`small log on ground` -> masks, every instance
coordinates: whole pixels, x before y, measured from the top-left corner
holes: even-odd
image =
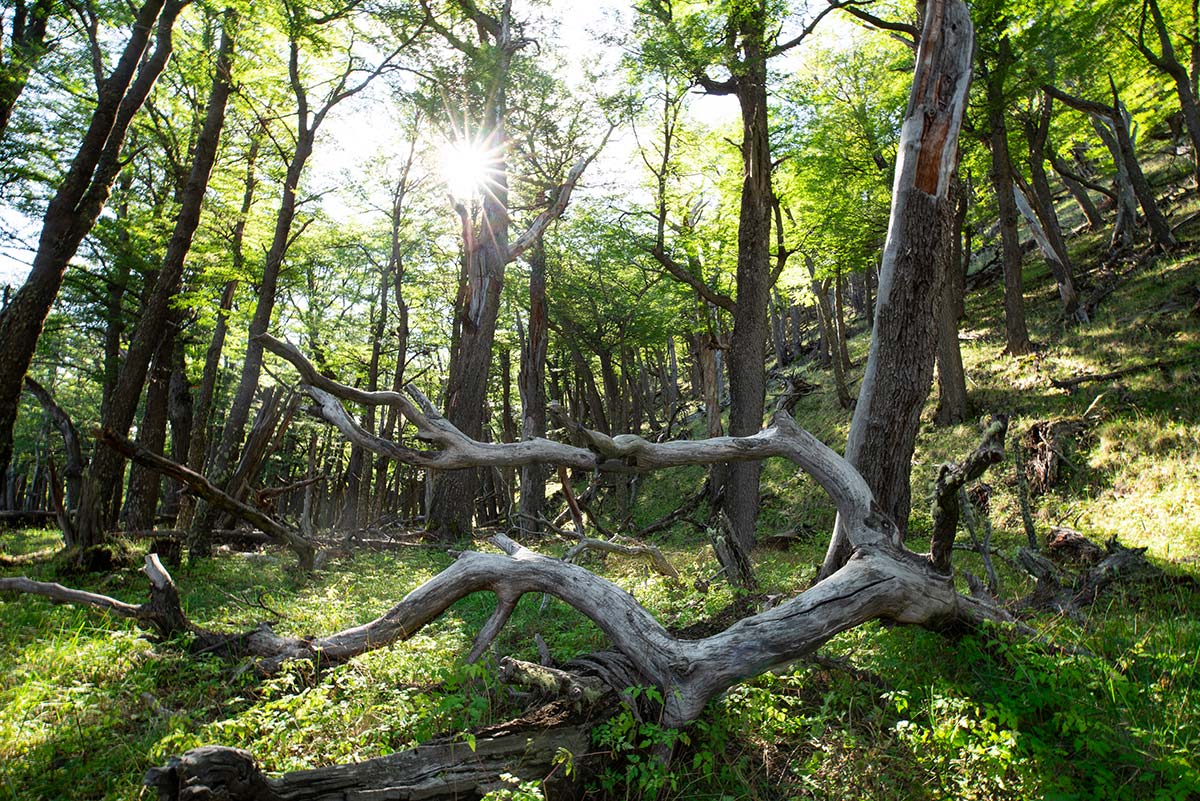
[[[579,541],[569,549],[563,560],[573,563],[584,551],[593,551],[645,558],[657,573],[670,578],[679,578],[679,573],[656,546],[635,542],[625,544],[621,542],[588,537],[580,537]]]
[[[499,663],[499,677],[504,683],[517,684],[536,691],[546,697],[590,705],[595,704],[613,690],[604,681],[596,677],[577,674],[504,656]]]
[[[50,525],[56,522],[57,517],[54,510],[30,510],[28,511],[0,511],[0,528],[10,528],[44,526]]]
[[[589,750],[591,722],[573,715],[559,705],[551,704],[524,718],[479,730],[471,741],[459,736],[429,742],[411,749],[367,761],[289,773],[273,778],[265,776],[251,755],[244,750],[211,746],[194,749],[146,773],[145,785],[157,790],[159,801],[323,801],[334,799],[447,800],[466,801],[510,786],[497,778],[505,772],[522,781],[545,781],[548,798],[567,797],[579,771],[569,777],[556,761],[565,757],[574,760],[576,769]]]
[[[1072,392],[1079,386],[1088,383],[1108,381],[1127,376],[1155,369],[1159,369],[1165,371],[1183,361],[1183,359],[1173,359],[1169,360],[1158,360],[1103,373],[1093,374],[1086,374],[1067,379],[1057,379],[1051,378],[1051,383],[1054,387]]]

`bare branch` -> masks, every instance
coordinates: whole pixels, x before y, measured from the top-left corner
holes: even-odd
[[[660,246],[656,245],[646,251],[663,267],[673,276],[693,289],[702,298],[713,305],[733,313],[736,307],[735,301],[729,296],[714,290],[706,284],[683,265],[676,261]]]
[[[539,214],[530,225],[508,248],[507,261],[516,260],[539,239],[551,223],[562,215],[566,208],[576,184],[587,167],[603,149],[615,127],[611,124],[598,146],[588,155],[583,158],[572,167],[563,183],[553,193],[554,199],[550,206]]]

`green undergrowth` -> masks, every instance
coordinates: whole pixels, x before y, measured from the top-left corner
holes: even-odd
[[[1200,601],[1193,587],[1130,584],[1108,592],[1082,621],[1042,615],[1028,621],[1045,640],[1079,651],[1071,656],[999,629],[953,640],[924,631],[871,624],[837,635],[822,653],[840,662],[802,663],[752,680],[725,693],[688,731],[674,733],[621,712],[597,732],[594,749],[619,756],[588,783],[590,797],[698,799],[1186,799],[1200,797],[1200,680]],[[272,772],[378,757],[429,738],[503,720],[521,712],[494,683],[494,655],[475,668],[462,663],[472,638],[493,610],[492,597],[468,597],[410,640],[318,673],[297,668],[267,681],[217,658],[185,656],[183,643],[149,643],[127,621],[30,597],[0,599],[0,799],[129,799],[146,797],[139,784],[146,769],[188,748],[210,742],[247,748]],[[1030,500],[1039,537],[1063,524],[1100,543],[1112,537],[1142,548],[1170,574],[1200,576],[1200,322],[1189,316],[1200,272],[1193,256],[1169,254],[1130,269],[1085,327],[1065,322],[1048,272],[1035,256],[1027,260],[1028,317],[1037,353],[1016,359],[1003,355],[1001,288],[995,284],[970,295],[962,343],[975,419],[1002,412],[1011,416],[1010,447],[1037,421],[1077,420],[1058,483]],[[227,555],[174,571],[189,615],[199,624],[233,631],[270,619],[280,633],[321,634],[366,621],[451,562],[447,554],[417,549],[400,554],[367,554],[335,562],[313,577],[298,576],[286,554]],[[832,524],[833,507],[809,477],[776,460],[764,467],[761,534],[795,533],[791,548],[754,554],[763,594],[791,595],[809,583]],[[702,593],[693,583],[718,571],[701,531],[682,523],[656,539],[683,578],[671,583],[636,560],[590,558],[583,564],[621,584],[668,626],[683,627],[714,615],[736,598],[721,581]],[[537,633],[560,661],[606,645],[598,627],[558,601],[524,597],[493,652],[534,659]],[[968,454],[980,434],[977,421],[935,429],[932,397],[924,415],[913,474],[912,548],[927,548],[929,491],[939,463]],[[1019,598],[1031,588],[1006,562],[1025,540],[1017,499],[1017,464],[1010,458],[985,476],[1002,595]],[[680,469],[642,477],[632,509],[601,508],[614,525],[629,514],[638,527],[661,517],[702,486],[703,469]],[[791,368],[822,388],[797,403],[795,419],[836,448],[844,441],[850,414],[836,405],[830,376],[808,366]],[[132,568],[108,576],[59,574],[51,560],[1,569],[141,602],[146,580]],[[1105,281],[1102,234],[1082,234],[1071,240],[1084,296]],[[0,532],[0,551],[12,557],[56,546],[54,531]],[[1050,381],[1162,361],[1168,364],[1065,392]],[[674,743],[676,759],[665,773],[650,752]],[[956,554],[958,569],[983,574],[978,556]],[[865,358],[866,336],[850,342],[858,373]],[[514,787],[508,798],[538,798],[537,784]],[[560,554],[563,543],[545,543],[542,550]]]

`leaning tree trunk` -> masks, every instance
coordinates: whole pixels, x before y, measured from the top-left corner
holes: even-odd
[[[1026,125],[1031,179],[1030,201],[1054,256],[1050,263],[1066,313],[1082,323],[1088,323],[1087,311],[1081,306],[1075,286],[1071,262],[1054,204],[1053,197],[1045,167],[1046,157],[1046,145],[1052,114],[1052,99],[1043,93],[1041,105],[1037,120]]]
[[[902,537],[910,506],[909,472],[921,411],[930,388],[936,347],[935,304],[941,293],[945,266],[953,246],[955,200],[953,192],[959,152],[958,138],[970,83],[974,31],[963,0],[928,0],[917,56],[912,89],[900,138],[889,227],[881,265],[874,328],[868,359],[848,438],[845,458],[863,475],[882,511],[897,523]],[[846,530],[839,521],[818,578],[831,577],[843,566],[853,550]]]
[[[188,0],[147,0],[137,12],[130,37],[117,64],[100,87],[92,118],[69,168],[45,212],[41,234],[28,278],[0,313],[0,451],[0,477],[7,473],[12,451],[12,434],[24,377],[30,365],[45,320],[55,300],[67,268],[84,237],[90,232],[109,196],[112,184],[123,164],[121,153],[128,129],[165,66],[173,48],[172,26]],[[156,33],[155,46],[151,56],[144,58],[152,33]]]
[[[805,260],[811,279],[811,289],[817,301],[817,311],[822,334],[823,349],[828,349],[830,365],[833,371],[835,387],[839,406],[844,409],[849,409],[853,406],[847,386],[845,366],[841,356],[835,329],[834,315],[829,303],[828,290],[830,279],[818,282],[815,272],[815,266],[811,258],[806,255]]]
[[[1116,145],[1114,160],[1123,163],[1130,184],[1144,213],[1152,244],[1161,249],[1170,249],[1178,244],[1166,219],[1159,208],[1152,189],[1145,177],[1137,157],[1129,125],[1128,113],[1121,102],[1115,83],[1110,77],[1109,81],[1113,102],[1111,106],[1070,95],[1052,86],[1043,86],[1043,91],[1048,95],[1081,112],[1103,118],[1102,123],[1107,123]]]
[[[1088,230],[1098,231],[1104,227],[1104,219],[1098,207],[1088,193],[1087,188],[1072,174],[1070,169],[1052,149],[1048,148],[1047,154],[1052,166],[1087,220]]]
[[[1093,128],[1110,153],[1114,162],[1114,181],[1115,191],[1113,195],[1116,212],[1110,247],[1114,250],[1121,250],[1133,246],[1136,239],[1136,231],[1138,220],[1138,202],[1129,171],[1120,149],[1112,122],[1108,118],[1098,114],[1089,115]]]
[[[232,87],[230,74],[237,20],[233,11],[226,11],[223,20],[223,31],[205,118],[197,143],[192,165],[180,199],[180,209],[154,288],[146,302],[118,375],[116,389],[102,421],[102,426],[124,436],[130,429],[150,364],[164,341],[173,338],[167,335],[172,301],[179,291],[186,259],[200,219],[204,199],[224,124],[226,106]],[[103,543],[116,511],[106,502],[112,487],[120,483],[124,468],[124,459],[114,451],[101,449],[94,457],[84,484],[77,520],[77,533],[81,547],[88,548]]]

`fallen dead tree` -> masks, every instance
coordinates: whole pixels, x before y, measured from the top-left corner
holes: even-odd
[[[330,799],[476,799],[489,792],[512,787],[499,777],[504,773],[524,782],[546,780],[548,797],[560,797],[574,781],[555,762],[561,753],[584,754],[590,746],[590,721],[570,714],[554,703],[517,720],[480,730],[470,742],[460,738],[444,738],[401,752],[366,761],[289,773],[277,778],[266,778],[250,753],[239,749],[208,746],[194,749],[147,773],[145,783],[158,791],[160,799],[248,801],[322,801]]]
[[[286,546],[296,554],[303,570],[314,570],[318,554],[314,544],[298,532],[278,522],[258,508],[227,494],[198,473],[169,459],[152,452],[111,430],[98,428],[95,432],[96,440],[139,464],[159,472],[187,486],[190,491],[214,507],[246,521],[265,533],[272,542]]]
[[[836,503],[853,555],[841,569],[798,595],[709,636],[690,640],[671,634],[626,591],[581,567],[533,552],[500,534],[490,540],[499,552],[469,551],[374,621],[325,636],[305,638],[279,636],[267,625],[239,634],[213,633],[190,622],[181,611],[175,586],[155,556],[146,560],[152,599],[140,606],[24,579],[0,579],[0,589],[38,593],[59,601],[88,604],[137,620],[163,638],[189,632],[194,649],[254,659],[260,671],[275,671],[287,660],[302,659],[327,668],[367,651],[407,639],[468,594],[484,591],[496,595],[496,610],[478,634],[467,659],[476,661],[489,649],[524,593],[554,595],[592,620],[607,636],[614,650],[589,656],[582,671],[603,677],[618,692],[631,685],[657,686],[663,698],[662,725],[678,728],[695,719],[712,697],[742,680],[810,655],[835,634],[876,618],[941,630],[971,628],[981,623],[1012,621],[1006,612],[988,602],[958,594],[949,571],[937,568],[931,555],[914,553],[901,546],[895,524],[880,512],[865,481],[845,460],[797,425],[786,412],[779,411],[769,427],[752,436],[654,443],[633,435],[610,437],[562,419],[577,445],[542,439],[513,443],[482,443],[469,439],[443,418],[419,391],[366,393],[319,375],[292,346],[268,338],[267,347],[291,360],[309,383],[300,388],[317,402],[316,411],[364,448],[425,466],[516,465],[535,461],[622,472],[713,462],[788,458],[811,475]],[[378,438],[359,428],[340,400],[392,404],[414,424],[421,440],[432,447],[420,450]],[[174,769],[207,771],[205,760],[224,765],[232,758],[225,750],[186,754]],[[226,787],[227,798],[274,798],[252,782],[239,791]]]
[[[1106,542],[1102,549],[1069,529],[1054,529],[1049,536],[1050,555],[1062,561],[1082,563],[1084,567],[1076,573],[1065,569],[1044,555],[1029,548],[1019,549],[1017,562],[1037,582],[1034,591],[1019,604],[1027,609],[1052,611],[1081,620],[1085,609],[1093,604],[1109,588],[1117,584],[1149,583],[1162,585],[1179,584],[1196,589],[1197,581],[1190,576],[1171,576],[1145,558],[1146,548],[1130,548],[1120,544],[1115,537]]]

